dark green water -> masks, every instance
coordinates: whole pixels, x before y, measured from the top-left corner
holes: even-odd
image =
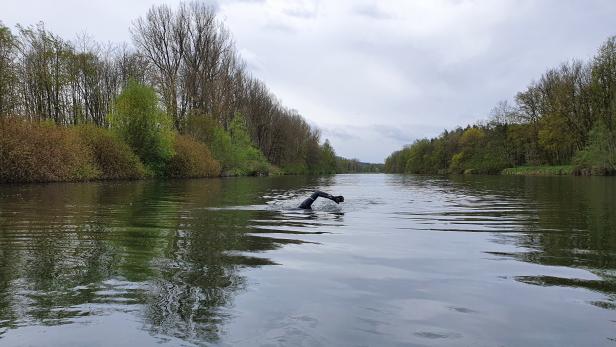
[[[147,346],[151,345],[296,346],[616,346],[616,178],[595,177],[464,177],[444,178],[386,175],[341,175],[325,178],[291,177],[7,186],[0,186],[0,346]],[[292,209],[315,188],[346,196],[344,205],[318,200],[312,213]]]

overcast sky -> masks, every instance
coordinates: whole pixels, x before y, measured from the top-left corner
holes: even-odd
[[[323,138],[329,138],[339,155],[374,162],[382,162],[389,153],[418,138],[436,136],[443,130],[485,119],[498,101],[511,98],[547,69],[570,59],[589,59],[606,38],[616,33],[616,0],[539,0],[533,1],[455,0],[395,1],[374,0],[248,1],[221,1],[217,2],[219,14],[233,34],[237,46],[253,74],[263,80],[286,106],[296,109],[311,123],[322,129]],[[145,14],[150,6],[164,2],[174,7],[180,1],[124,0],[1,0],[0,21],[11,27],[18,23],[30,25],[43,20],[50,30],[69,40],[84,31],[99,41],[130,42],[128,27],[134,19]]]

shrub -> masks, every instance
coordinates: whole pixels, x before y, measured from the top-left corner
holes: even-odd
[[[172,119],[159,108],[157,95],[153,89],[135,82],[130,82],[116,100],[114,104],[113,111],[109,117],[109,121],[112,127],[128,144],[142,160],[144,164],[157,173],[163,172],[168,159],[173,156],[173,143],[174,133],[172,129]]]
[[[601,174],[612,173],[616,171],[616,132],[610,131],[603,121],[597,121],[589,133],[589,142],[585,149],[577,152],[574,158],[574,163],[581,169],[586,169],[596,173],[593,174]]]
[[[259,175],[268,174],[270,165],[260,149],[254,146],[247,129],[246,120],[241,114],[237,113],[234,117],[229,126],[229,134],[231,142],[231,168],[234,174],[239,175]]]
[[[229,126],[229,131],[227,131],[216,122],[212,117],[205,115],[190,115],[186,122],[185,133],[190,134],[194,138],[208,145],[213,155],[220,163],[223,175],[227,176],[248,175],[257,175],[268,174],[270,170],[270,165],[261,151],[253,144],[247,129],[245,118],[240,114],[236,114]]]
[[[170,177],[207,177],[218,176],[221,170],[220,163],[214,159],[210,151],[206,145],[193,139],[192,137],[184,135],[179,135],[175,137],[174,149],[176,154],[169,160],[166,169],[166,174]]]
[[[222,128],[214,118],[208,115],[191,114],[186,118],[184,129],[184,133],[201,142],[207,145],[215,159],[219,161],[222,171],[232,171],[235,164],[233,157],[234,153],[230,134]]]
[[[229,133],[225,131],[222,127],[217,126],[213,129],[212,133],[212,137],[210,147],[211,148],[215,158],[220,161],[223,171],[229,171],[233,169],[236,164],[234,160],[234,151],[233,147]]]
[[[74,130],[56,126],[49,122],[30,122],[8,118],[0,120],[0,182],[40,182],[88,180],[98,178],[101,174],[96,165],[92,154],[83,143],[79,135]]]
[[[214,132],[220,128],[216,119],[211,116],[207,115],[203,115],[193,112],[187,116],[184,122],[183,127],[183,134],[186,134],[199,141],[206,144],[211,147],[212,143],[214,139]]]
[[[146,175],[146,171],[143,165],[137,156],[128,145],[118,135],[107,129],[95,127],[94,125],[82,125],[76,128],[83,142],[91,152],[95,161],[96,165],[101,173],[100,179],[135,179],[142,178]]]
[[[449,169],[449,172],[459,174],[457,173],[462,173],[464,170],[464,165],[463,165],[465,158],[465,154],[464,152],[460,152],[453,155],[451,161]]]
[[[430,155],[432,151],[432,145],[429,140],[425,139],[421,140],[416,140],[411,147],[409,147],[408,159],[405,168],[405,172],[412,173],[429,173],[434,169],[430,160]]]
[[[292,163],[288,163],[284,164],[281,168],[282,172],[287,175],[303,175],[308,173],[308,169],[306,163],[302,161],[297,161],[299,162]]]

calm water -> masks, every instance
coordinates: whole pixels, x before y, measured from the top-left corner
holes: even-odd
[[[341,175],[323,178],[291,177],[7,186],[0,186],[0,346],[147,346],[151,345],[300,346],[591,346],[616,345],[616,178],[459,177],[447,178],[386,175]],[[312,212],[293,210],[313,188],[344,195],[347,201],[339,206],[327,200],[318,200]]]

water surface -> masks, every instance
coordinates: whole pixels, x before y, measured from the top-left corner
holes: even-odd
[[[511,346],[616,345],[616,179],[607,177],[435,177],[388,175],[341,175],[330,177],[284,177],[0,186],[0,346],[182,346],[205,345],[238,346]],[[346,196],[344,205],[318,199],[312,212],[293,209],[315,188]]]

